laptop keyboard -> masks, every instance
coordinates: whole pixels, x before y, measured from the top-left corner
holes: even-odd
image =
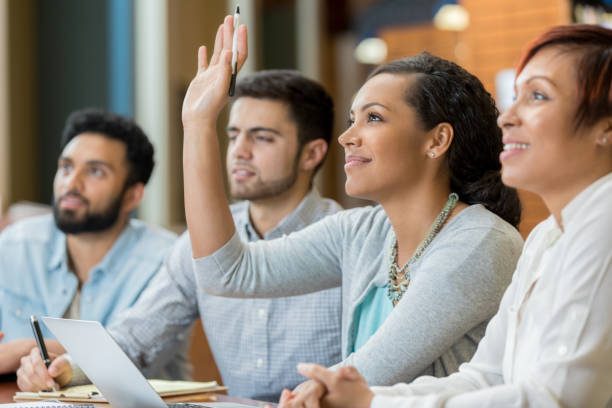
[[[237,403],[225,402],[205,402],[201,403],[167,403],[168,408],[204,408],[208,407],[209,408],[213,407],[238,408],[254,408],[250,406]]]

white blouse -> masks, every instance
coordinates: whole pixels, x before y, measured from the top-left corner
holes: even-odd
[[[577,195],[561,212],[563,231],[552,216],[538,225],[528,237],[511,284],[503,297],[498,313],[491,321],[473,359],[460,367],[459,372],[445,378],[422,377],[409,384],[371,388],[376,395],[371,404],[371,408],[447,407],[612,407],[612,173],[601,178]]]

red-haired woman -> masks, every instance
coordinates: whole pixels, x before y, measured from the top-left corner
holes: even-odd
[[[471,362],[462,365],[459,372],[444,378],[422,377],[412,383],[370,389],[355,369],[346,366],[335,372],[309,364],[298,367],[301,373],[324,384],[328,390],[324,403],[331,407],[590,407],[612,407],[612,211],[612,30],[594,26],[575,25],[552,28],[528,47],[519,65],[515,84],[516,102],[497,120],[504,134],[504,151],[500,157],[504,166],[503,180],[508,185],[533,191],[541,196],[552,214],[534,229],[527,240],[514,277]],[[281,400],[281,407],[293,407],[293,395],[286,390]],[[401,362],[401,349],[396,358]]]

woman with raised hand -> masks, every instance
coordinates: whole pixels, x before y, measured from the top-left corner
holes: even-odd
[[[573,25],[553,28],[534,41],[526,50],[519,64],[515,83],[516,99],[513,105],[500,116],[498,123],[503,130],[504,148],[501,158],[504,165],[503,181],[507,184],[540,194],[552,215],[533,230],[527,240],[511,285],[505,293],[498,312],[491,321],[473,359],[460,367],[460,371],[446,378],[422,377],[409,384],[370,388],[354,367],[344,367],[336,373],[312,364],[301,365],[298,371],[326,386],[325,406],[353,408],[370,407],[611,407],[612,403],[612,248],[612,30],[591,25]],[[301,406],[289,391],[285,391],[281,400],[281,408]]]
[[[341,364],[358,366],[370,384],[390,384],[411,379],[423,374],[442,376],[455,372],[461,363],[470,360],[509,282],[523,243],[516,229],[520,216],[520,204],[516,191],[501,184],[499,154],[502,150],[501,132],[496,125],[497,112],[494,102],[479,80],[455,64],[427,54],[387,64],[376,70],[361,88],[352,105],[347,130],[338,138],[346,153],[347,193],[378,202],[377,206],[349,210],[328,217],[299,232],[270,242],[242,243],[235,231],[223,186],[215,119],[228,99],[233,21],[228,16],[218,33],[215,50],[208,66],[204,49],[199,51],[199,68],[183,103],[185,200],[187,221],[192,245],[196,278],[212,294],[239,297],[277,297],[301,294],[343,285],[342,347],[345,359]],[[298,400],[316,402],[323,389],[314,382],[301,386]],[[239,66],[246,56],[246,33],[243,27],[239,32]]]

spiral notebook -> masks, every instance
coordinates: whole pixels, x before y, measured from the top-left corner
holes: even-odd
[[[14,396],[14,401],[51,400],[57,400],[63,402],[67,402],[104,403],[108,402],[103,396],[96,386],[92,384],[75,386],[55,391],[23,392],[17,392]],[[174,381],[152,379],[148,381],[151,386],[160,396],[165,397],[177,396],[210,392],[225,390],[228,387],[219,386],[216,381],[208,382]]]
[[[60,402],[48,401],[41,401],[39,402],[12,403],[10,404],[0,404],[0,407],[7,408],[29,408],[27,407],[34,408],[64,408],[68,407],[79,408],[94,408],[94,405],[74,405]]]

